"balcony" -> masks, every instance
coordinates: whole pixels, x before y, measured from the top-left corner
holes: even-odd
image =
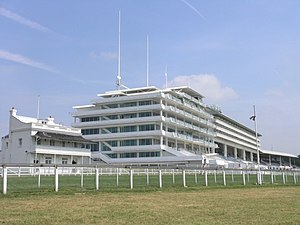
[[[82,156],[86,156],[90,157],[91,156],[91,152],[90,149],[80,148],[73,148],[57,146],[35,145],[37,146],[34,146],[31,152],[32,153],[42,154],[61,155],[65,155]]]

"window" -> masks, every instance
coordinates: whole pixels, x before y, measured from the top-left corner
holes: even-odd
[[[52,157],[45,157],[45,164],[51,164],[52,162]]]
[[[81,122],[88,122],[95,121],[99,121],[99,117],[84,117],[86,118],[81,118]]]
[[[122,103],[121,102],[120,107],[132,107],[137,106],[137,102],[128,102],[126,103]]]
[[[65,147],[65,141],[62,142],[62,147]]]
[[[152,139],[140,139],[139,141],[139,145],[152,145]]]
[[[99,134],[99,128],[95,128],[93,129],[82,129],[81,131],[82,135],[90,135]]]
[[[149,101],[140,101],[139,104],[140,106],[147,105],[151,105],[152,104],[151,100],[147,100]]]
[[[68,164],[68,158],[62,158],[62,164]]]
[[[113,154],[106,154],[108,157],[113,158],[117,158],[117,154],[115,153],[111,153]]]
[[[118,108],[118,104],[110,104],[103,106],[103,109],[110,108]]]
[[[118,141],[117,140],[113,140],[111,141],[107,141],[107,145],[108,144],[113,147],[117,147],[118,145]]]
[[[140,125],[139,127],[139,131],[146,131],[155,130],[155,128],[154,124],[149,124],[145,125]]]
[[[99,151],[99,144],[97,143],[95,144],[91,144],[91,150],[92,152]]]
[[[132,113],[130,114],[126,114],[120,115],[120,119],[124,119],[135,118],[137,117],[137,114],[136,113]]]
[[[136,158],[137,157],[137,153],[121,153],[120,156],[120,158]]]
[[[50,146],[55,146],[55,141],[54,140],[50,140]]]
[[[120,127],[120,132],[133,132],[137,131],[137,126],[123,126],[125,127]]]
[[[78,145],[75,141],[73,144],[74,148],[77,148],[78,146]]]
[[[148,117],[152,116],[152,113],[150,112],[141,112],[140,114],[139,112],[139,117]]]
[[[159,157],[160,156],[160,152],[140,152],[139,155],[139,157]]]
[[[137,144],[137,140],[121,140],[120,142],[120,146],[136,146]]]
[[[110,146],[108,146],[103,143],[101,143],[101,151],[110,151],[112,150],[108,147]]]
[[[19,138],[18,141],[18,146],[21,147],[22,147],[22,138]]]

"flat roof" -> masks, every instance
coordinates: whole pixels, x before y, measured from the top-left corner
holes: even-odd
[[[298,158],[298,156],[288,153],[281,152],[269,150],[260,149],[260,152],[263,154],[275,155],[288,157],[297,158]]]

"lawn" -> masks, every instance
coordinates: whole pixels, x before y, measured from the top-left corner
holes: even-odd
[[[52,192],[34,192],[28,193],[16,192],[5,196],[0,194],[0,224],[41,224],[45,225],[50,224],[103,224],[107,225],[112,224],[160,224],[164,225],[171,224],[288,224],[300,224],[300,186],[281,186],[264,187],[254,186],[225,187],[197,188],[193,187],[183,188],[170,188],[131,191],[127,189],[122,191],[113,191],[109,192],[104,190],[96,191],[77,192],[75,191],[64,191],[56,193]]]

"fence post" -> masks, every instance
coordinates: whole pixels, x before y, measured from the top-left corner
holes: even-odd
[[[205,186],[208,186],[208,173],[206,169],[205,172]]]
[[[246,185],[245,174],[245,173],[246,172],[242,171],[243,185]]]
[[[40,188],[41,182],[41,169],[39,166],[38,179],[38,188]]]
[[[233,169],[231,174],[232,180],[233,183],[234,181],[234,173]]]
[[[226,186],[226,173],[224,169],[223,172],[223,185]]]
[[[183,186],[184,187],[186,187],[186,180],[185,171],[183,168],[182,172]]]
[[[148,187],[149,184],[149,169],[147,167],[146,172],[146,181]]]
[[[119,185],[119,168],[116,168],[116,174],[117,172],[116,177],[116,183],[118,187]]]
[[[7,170],[6,166],[3,165],[2,168],[2,182],[3,180],[2,186],[3,190],[3,194],[7,194]]]
[[[197,170],[195,170],[195,184],[199,183],[197,181]]]
[[[174,169],[172,169],[172,176],[173,186],[175,183],[175,178]]]
[[[296,173],[294,171],[293,176],[294,180],[294,184],[296,184],[297,183],[296,178]]]
[[[58,172],[57,165],[55,165],[54,168],[55,181],[54,184],[55,188],[54,186],[55,192],[58,192]]]
[[[217,177],[216,170],[214,170],[214,179],[215,185],[217,182]]]
[[[130,168],[130,188],[132,191],[133,187],[133,169]]]
[[[285,174],[286,173],[282,172],[282,176],[283,184],[285,184],[286,183],[285,178]]]
[[[162,172],[160,168],[159,171],[159,188],[162,188]]]
[[[271,184],[275,183],[274,182],[273,172],[271,172]]]
[[[99,169],[97,166],[95,169],[95,180],[96,190],[99,190]]]
[[[81,169],[81,187],[82,189],[84,185],[84,181],[83,170],[83,166]]]

